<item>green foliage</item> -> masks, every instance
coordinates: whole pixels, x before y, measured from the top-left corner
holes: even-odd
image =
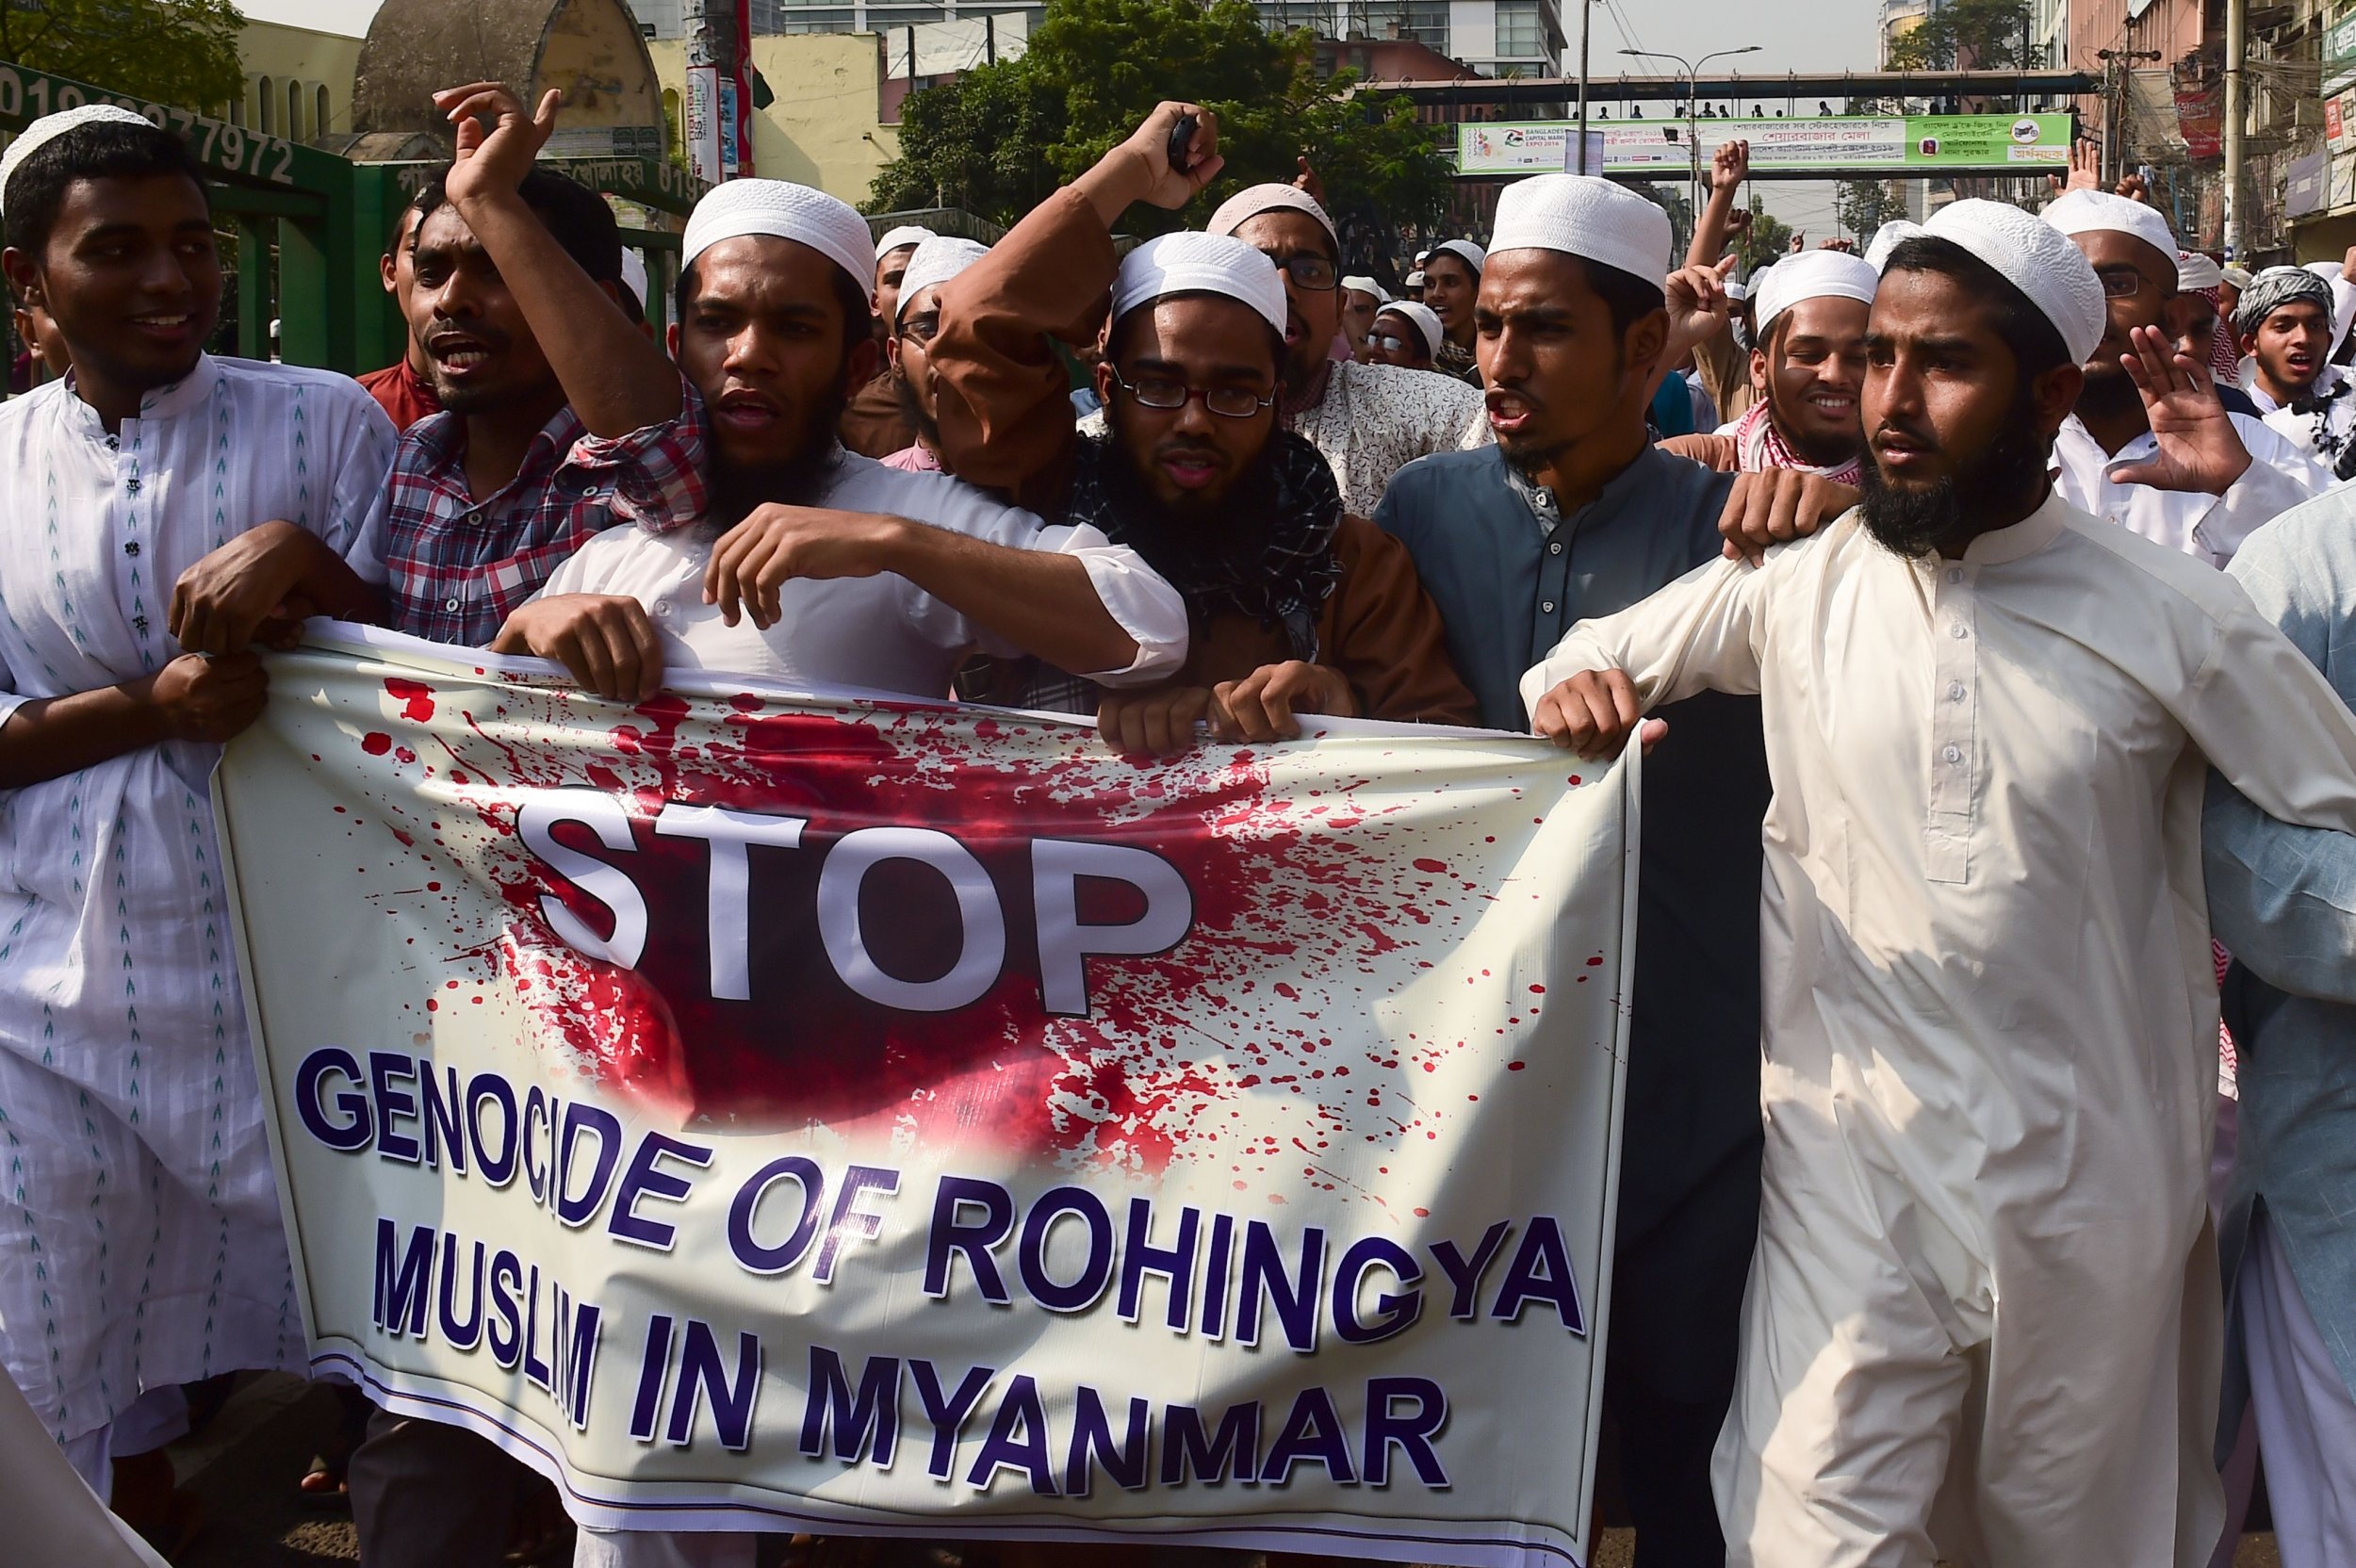
[[[237,46],[244,21],[231,0],[0,0],[0,58],[161,104],[208,111],[243,95],[243,75]]]
[[[1340,213],[1358,212],[1390,229],[1437,222],[1451,178],[1437,129],[1421,123],[1406,100],[1385,95],[1345,96],[1350,75],[1317,79],[1309,34],[1269,35],[1245,0],[1052,0],[1022,57],[977,69],[910,96],[904,106],[899,156],[878,174],[867,204],[875,212],[948,204],[1010,225],[1059,185],[1075,178],[1134,130],[1157,103],[1171,98],[1203,104],[1218,115],[1226,171],[1184,214],[1139,205],[1125,216],[1124,227],[1146,234],[1202,222],[1219,200],[1248,184],[1293,179],[1298,156],[1308,155]]]
[[[1859,240],[1869,239],[1883,224],[1906,216],[1905,204],[1891,190],[1886,182],[1865,179],[1842,181],[1835,188],[1833,203],[1836,221]]]
[[[1888,66],[1894,70],[2017,70],[2024,65],[2032,11],[2030,0],[1950,0],[1950,4],[1936,8],[1917,26],[1890,41]]]
[[[1788,223],[1765,210],[1762,197],[1754,193],[1749,200],[1750,224],[1738,248],[1742,255],[1742,266],[1745,274],[1790,253],[1793,232]]]

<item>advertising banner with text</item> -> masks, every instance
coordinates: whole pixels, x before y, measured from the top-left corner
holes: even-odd
[[[541,665],[340,629],[272,662],[267,715],[227,750],[216,793],[314,1362],[397,1410],[468,1425],[549,1475],[590,1523],[1006,1539],[1178,1541],[1482,1566],[1585,1562],[1609,1280],[1636,833],[1633,761],[1597,770],[1524,737],[1326,722],[1298,743],[1131,761],[1072,720],[844,694],[787,695],[694,672],[635,709],[581,694]]]
[[[1705,171],[1716,147],[1728,139],[1749,140],[1752,170],[1761,172],[1886,173],[1891,177],[1945,172],[2034,172],[2036,166],[2067,164],[2070,122],[2067,114],[1971,115],[1621,121],[1591,122],[1591,138],[1601,133],[1604,174],[1678,178],[1689,171],[1695,153],[1688,132],[1697,136]],[[1508,175],[1575,169],[1577,125],[1568,121],[1464,122],[1457,125],[1459,173],[1466,175]]]

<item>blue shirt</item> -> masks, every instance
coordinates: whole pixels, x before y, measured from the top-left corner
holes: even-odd
[[[2239,1048],[2239,1150],[2221,1234],[2230,1294],[2238,1269],[2233,1267],[2253,1205],[2261,1201],[2320,1333],[2348,1389],[2356,1393],[2356,1233],[2348,1221],[2356,1212],[2356,837],[2290,825],[2265,814],[2213,772],[2204,818],[2205,874],[2213,928],[2236,959],[2224,989],[2225,1017]],[[2255,603],[2325,675],[2343,701],[2356,708],[2356,492],[2341,488],[2283,514],[2252,534],[2229,567]],[[2225,1414],[2239,1415],[2238,1390],[2229,1389]]]
[[[1759,938],[1762,823],[1770,792],[1758,699],[1709,693],[1662,709],[1671,735],[1644,762],[1637,930],[1617,1240],[1624,1250],[1676,1215],[1678,1233],[1663,1242],[1697,1271],[1724,1263],[1715,1254],[1732,1248],[1737,1280],[1755,1230],[1760,1138]],[[1619,612],[1720,553],[1719,519],[1734,479],[1649,446],[1588,505],[1564,515],[1548,489],[1529,483],[1494,447],[1433,455],[1410,464],[1392,479],[1373,520],[1405,543],[1444,622],[1448,652],[1492,728],[1528,729],[1517,683],[1579,619]],[[1693,1380],[1675,1397],[1709,1397],[1716,1347],[1688,1344],[1687,1366],[1654,1376]],[[1653,1304],[1665,1315],[1682,1305],[1674,1298]]]

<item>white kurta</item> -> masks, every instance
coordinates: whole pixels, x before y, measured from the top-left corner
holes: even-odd
[[[303,1364],[305,1356],[244,1019],[208,790],[218,747],[175,742],[0,795],[0,1353],[36,1412],[62,1442],[103,1427],[147,1390],[239,1368]],[[230,538],[265,520],[288,519],[345,549],[381,495],[395,439],[389,420],[358,384],[337,374],[205,357],[186,381],[153,394],[114,438],[63,382],[0,405],[0,717],[28,699],[75,694],[155,673],[181,651],[166,630],[170,599],[179,573]]]
[[[2331,487],[2332,476],[2310,452],[2261,420],[2229,414],[2253,462],[2223,496],[2118,483],[2107,476],[2112,468],[2148,461],[2157,450],[2157,441],[2146,432],[2114,454],[2106,453],[2074,414],[2064,421],[2053,445],[2052,463],[2056,491],[2072,506],[2221,569],[2250,533],[2276,515]]]
[[[895,574],[836,580],[792,579],[779,587],[781,620],[764,632],[745,614],[731,628],[701,595],[715,533],[701,526],[661,536],[625,526],[600,532],[556,571],[540,596],[584,593],[633,596],[646,608],[663,641],[667,666],[746,675],[790,688],[849,687],[931,698],[947,697],[957,667],[973,652],[1014,658],[1023,652],[989,636],[953,607]],[[1107,613],[1139,646],[1127,668],[1092,677],[1107,686],[1148,684],[1177,671],[1187,654],[1188,627],[1183,597],[1135,553],[1088,526],[1048,527],[1028,512],[1006,505],[943,473],[899,470],[844,452],[820,505],[902,517],[997,545],[1068,554],[1080,560]]]
[[[1955,1562],[2134,1568],[2206,1562],[2223,1511],[2209,1454],[2217,1397],[2220,1296],[2203,1189],[2218,1022],[2200,856],[2205,753],[2263,809],[2301,824],[2356,832],[2356,727],[2321,677],[2225,576],[2049,498],[2029,519],[1974,541],[1961,561],[1906,562],[1874,545],[1855,514],[1749,568],[1712,562],[1625,612],[1577,626],[1522,687],[1529,701],[1580,669],[1625,668],[1650,707],[1710,689],[1762,695],[1772,780],[1762,902],[1764,1191],[1736,1399],[1719,1444],[1717,1483],[1731,1563],[1928,1565],[1937,1550]]]

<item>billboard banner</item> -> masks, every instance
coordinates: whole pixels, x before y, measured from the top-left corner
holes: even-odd
[[[1947,172],[2031,172],[2042,167],[2067,165],[2070,118],[2065,114],[1865,116],[1609,122],[1590,129],[1603,139],[1603,173],[1676,179],[1689,171],[1696,152],[1688,132],[1697,132],[1703,166],[1722,141],[1748,139],[1753,171],[1769,173],[1883,174],[1893,177]],[[1457,125],[1459,174],[1493,176],[1562,170],[1576,133],[1565,122],[1467,122]]]
[[[386,1406],[469,1426],[556,1478],[576,1515],[597,1524],[1102,1542],[1136,1538],[1514,1568],[1586,1561],[1616,1163],[1635,842],[1634,760],[1597,770],[1525,737],[1328,722],[1299,743],[1134,762],[1073,720],[842,694],[789,694],[695,673],[634,709],[583,696],[540,664],[340,629],[272,661],[267,714],[226,750],[216,796],[315,1365],[357,1380]]]

